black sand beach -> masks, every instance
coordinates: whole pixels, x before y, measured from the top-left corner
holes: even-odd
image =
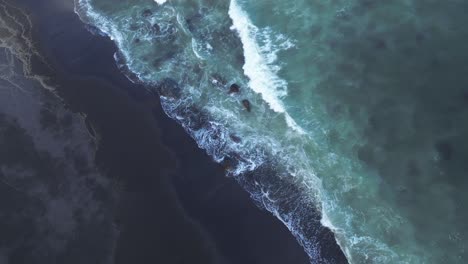
[[[223,168],[212,161],[178,125],[164,114],[159,104],[159,98],[140,85],[131,82],[118,70],[113,57],[116,48],[108,38],[91,34],[73,12],[71,1],[47,0],[17,0],[12,1],[29,11],[34,27],[33,37],[38,48],[50,67],[40,63],[33,65],[33,71],[51,76],[59,94],[68,108],[85,116],[90,133],[96,136],[97,143],[96,164],[116,185],[118,196],[111,204],[115,203],[114,222],[120,233],[116,241],[114,256],[115,263],[231,263],[253,264],[308,263],[309,259],[299,244],[283,224],[269,213],[256,207],[246,192],[232,179],[225,177]],[[326,232],[322,244],[337,263],[346,263],[345,259],[330,232]],[[64,263],[51,258],[47,263]],[[65,263],[79,263],[71,260]]]

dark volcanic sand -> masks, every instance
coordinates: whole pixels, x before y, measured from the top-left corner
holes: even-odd
[[[98,143],[97,164],[123,189],[114,221],[122,232],[118,238],[115,259],[116,263],[206,263],[213,255],[217,255],[216,263],[262,264],[289,263],[309,263],[308,258],[301,247],[283,224],[269,213],[258,209],[253,203],[246,192],[233,180],[225,177],[223,169],[212,161],[179,126],[162,112],[157,98],[145,92],[144,88],[129,81],[118,71],[113,58],[115,47],[109,39],[90,34],[70,8],[71,4],[56,0],[15,0],[14,3],[20,4],[28,9],[33,20],[36,40],[41,51],[54,69],[53,77],[59,85],[58,92],[70,108],[86,115],[88,124],[97,132]],[[345,261],[332,236],[327,235],[322,242],[330,248],[329,254],[334,255],[339,263]],[[35,70],[45,72],[38,65]]]

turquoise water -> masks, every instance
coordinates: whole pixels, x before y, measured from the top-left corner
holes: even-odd
[[[468,37],[467,20],[468,3],[461,1],[409,0],[381,1],[363,0],[307,1],[247,0],[149,1],[76,0],[77,11],[83,20],[97,27],[117,43],[120,53],[116,55],[117,62],[160,93],[163,107],[168,115],[178,121],[215,160],[225,164],[229,174],[243,184],[247,173],[268,166],[274,167],[276,173],[252,180],[253,186],[245,186],[255,200],[283,221],[303,245],[313,262],[320,262],[316,239],[310,231],[313,227],[308,221],[310,205],[320,210],[322,217],[321,223],[334,231],[337,241],[351,263],[468,263],[468,216],[463,207],[467,203],[468,140],[468,75],[466,41]],[[240,92],[228,93],[232,83],[240,85]],[[249,100],[251,112],[242,105]],[[300,202],[292,196],[301,193]],[[282,186],[285,181],[293,188]]]

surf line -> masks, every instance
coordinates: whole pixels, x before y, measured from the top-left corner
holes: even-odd
[[[268,58],[261,52],[262,48],[258,43],[255,38],[260,32],[259,28],[254,25],[247,14],[239,5],[236,0],[231,0],[228,13],[233,23],[231,30],[235,30],[238,34],[243,45],[245,63],[243,67],[244,73],[249,79],[249,86],[255,93],[260,94],[262,98],[269,106],[275,112],[284,114],[287,125],[300,134],[307,134],[287,112],[280,98],[287,95],[287,82],[276,75],[276,70],[270,66],[277,57]]]

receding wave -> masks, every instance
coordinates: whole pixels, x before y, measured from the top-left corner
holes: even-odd
[[[286,111],[281,100],[281,98],[287,95],[287,82],[276,75],[279,70],[279,66],[275,65],[277,57],[276,55],[279,50],[292,48],[295,45],[283,35],[273,35],[282,42],[278,45],[273,44],[273,40],[270,39],[272,34],[271,32],[261,32],[250,20],[248,16],[237,3],[235,0],[230,2],[229,15],[233,22],[233,27],[238,33],[243,45],[245,59],[245,63],[243,67],[245,75],[249,78],[249,87],[257,93],[261,94],[262,97],[268,104],[273,111],[284,114],[288,125],[293,129],[300,133],[306,133],[296,123]],[[257,38],[262,38],[264,42],[263,46],[258,45]]]

